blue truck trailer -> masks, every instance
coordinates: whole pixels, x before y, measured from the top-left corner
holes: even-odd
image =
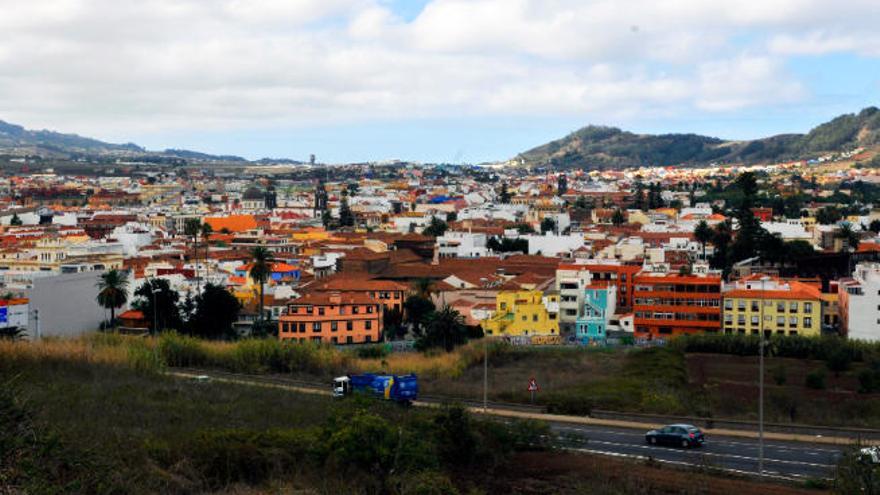
[[[418,380],[416,374],[402,375],[391,375],[367,373],[355,375],[336,377],[333,382],[333,397],[342,397],[356,393],[363,393],[384,400],[407,404],[418,399]]]

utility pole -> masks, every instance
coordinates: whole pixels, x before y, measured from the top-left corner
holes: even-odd
[[[764,356],[765,336],[764,331],[765,277],[761,277],[760,324],[760,339],[759,350],[760,354],[759,363],[759,464],[758,468],[759,472],[759,477],[763,478],[764,472]]]
[[[41,330],[39,313],[39,309],[33,309],[35,325],[36,337],[37,340],[41,340],[42,335],[41,334]]]
[[[484,344],[484,370],[483,383],[483,409],[484,415],[487,411],[488,385],[488,347],[487,338],[484,334],[483,340]]]

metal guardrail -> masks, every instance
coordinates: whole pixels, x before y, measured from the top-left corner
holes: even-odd
[[[599,410],[593,409],[590,414],[591,418],[663,424],[678,423],[686,423],[706,428],[716,428],[740,430],[757,431],[759,426],[757,421],[742,420],[719,418],[707,418],[703,417],[650,414]],[[770,432],[822,436],[833,436],[846,437],[867,440],[880,440],[880,430],[867,428],[856,428],[798,424],[772,423],[764,422],[764,430]]]

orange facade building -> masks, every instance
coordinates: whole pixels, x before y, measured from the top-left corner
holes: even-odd
[[[682,335],[721,331],[721,289],[722,281],[720,276],[708,274],[691,275],[646,273],[635,276],[633,307],[635,315],[635,338],[664,339]]]
[[[383,306],[380,300],[360,294],[322,293],[313,293],[298,299],[288,305],[287,313],[279,317],[279,340],[312,341],[334,344],[349,344],[379,342],[381,337],[383,314]]]

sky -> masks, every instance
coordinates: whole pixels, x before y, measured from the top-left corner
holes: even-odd
[[[135,142],[151,149],[180,148],[252,158],[279,157],[306,159],[312,152],[324,164],[392,159],[463,163],[503,160],[589,124],[612,125],[640,133],[692,132],[730,139],[747,139],[788,132],[803,132],[835,116],[880,103],[880,2],[873,0],[246,0],[0,0],[0,119],[30,128],[72,132],[113,142]]]

